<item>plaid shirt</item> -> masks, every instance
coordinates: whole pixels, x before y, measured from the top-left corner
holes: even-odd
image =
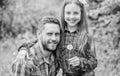
[[[49,57],[49,59],[46,59],[42,53],[41,48],[39,45],[39,43],[36,43],[34,46],[29,49],[30,51],[29,56],[30,57],[25,60],[27,62],[23,63],[20,63],[18,59],[16,59],[12,66],[12,76],[56,76],[57,72],[57,67],[58,69],[57,64],[57,63],[54,58],[53,54],[52,53]],[[26,48],[22,48],[22,50],[27,50]]]
[[[68,29],[65,29],[64,34],[64,42],[62,44],[62,48],[60,48],[60,57],[59,59],[61,67],[62,68],[64,73],[66,73],[71,74],[70,76],[75,76],[79,75],[84,76],[82,73],[84,72],[82,71],[87,72],[93,70],[97,65],[97,60],[95,56],[95,49],[94,49],[90,36],[88,39],[88,44],[84,47],[86,47],[85,50],[87,50],[83,52],[86,54],[82,54],[82,52],[78,49],[79,47],[79,43],[80,43],[78,39],[80,38],[78,38],[79,34],[79,30],[77,30],[73,32],[69,32]],[[75,57],[73,56],[78,56],[78,57],[83,59],[83,63],[82,61],[79,66],[73,67],[70,65],[68,65],[67,59],[72,58],[70,57]],[[72,45],[74,47],[70,50],[68,50],[68,45]],[[84,62],[85,61],[88,63],[84,64]],[[74,72],[74,75],[72,75],[73,74]]]

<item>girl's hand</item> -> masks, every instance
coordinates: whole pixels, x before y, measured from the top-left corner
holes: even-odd
[[[83,65],[87,63],[87,59],[86,59],[82,57],[81,58],[76,56],[74,57],[73,57],[69,59],[68,60],[69,65],[71,65],[75,67],[75,66],[79,66],[80,64],[81,68],[82,68],[85,66]]]
[[[79,66],[80,64],[80,58],[76,56],[74,57],[73,57],[69,59],[68,60],[68,64],[74,66]]]

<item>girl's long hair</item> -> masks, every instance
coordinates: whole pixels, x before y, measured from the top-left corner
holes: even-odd
[[[87,36],[88,30],[87,20],[86,17],[87,19],[85,9],[84,3],[83,5],[79,0],[65,0],[65,1],[62,8],[61,18],[62,32],[63,30],[62,34],[61,43],[63,46],[64,41],[65,43],[64,38],[64,32],[65,28],[67,25],[67,24],[64,19],[65,16],[64,15],[65,10],[64,12],[65,8],[65,6],[69,4],[74,3],[80,7],[81,9],[80,13],[81,11],[81,19],[79,23],[78,24],[79,35],[78,36],[78,41],[76,42],[78,46],[79,50],[84,51],[84,46],[87,44],[88,38]]]

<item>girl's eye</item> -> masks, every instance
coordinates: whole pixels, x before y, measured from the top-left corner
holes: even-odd
[[[66,14],[70,14],[70,12],[66,12]]]

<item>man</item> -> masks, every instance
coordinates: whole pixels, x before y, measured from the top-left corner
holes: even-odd
[[[23,45],[19,48],[19,52],[17,57],[15,61],[12,66],[12,76],[55,76],[57,73],[58,65],[56,60],[55,57],[54,53],[58,44],[59,44],[60,38],[60,33],[61,29],[60,28],[60,24],[58,20],[59,19],[57,19],[53,17],[46,17],[42,19],[40,23],[41,23],[41,25],[39,29],[39,32],[37,37],[38,39],[30,43],[25,44]],[[23,57],[24,60],[21,62],[19,58],[19,57]],[[24,56],[19,56],[22,55]]]

